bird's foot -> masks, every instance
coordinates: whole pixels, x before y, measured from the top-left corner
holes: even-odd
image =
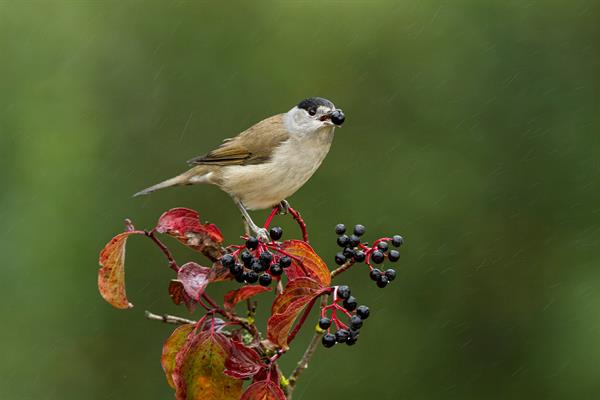
[[[268,231],[266,228],[257,228],[253,230],[256,234],[257,238],[261,241],[265,243],[270,242],[270,239]]]
[[[283,200],[279,203],[278,208],[278,214],[281,215],[287,215],[289,212],[289,203],[285,200]]]

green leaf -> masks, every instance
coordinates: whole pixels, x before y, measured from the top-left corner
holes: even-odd
[[[165,373],[168,384],[175,389],[175,384],[172,377],[176,364],[176,356],[186,342],[190,333],[193,331],[195,324],[186,324],[178,327],[164,343],[161,359],[161,364]]]

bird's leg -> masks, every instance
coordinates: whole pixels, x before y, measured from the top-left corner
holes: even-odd
[[[241,201],[235,198],[234,197],[234,202],[238,207],[241,212],[243,217],[250,228],[257,236],[260,239],[264,242],[268,242],[269,238],[268,231],[264,228],[259,228],[253,221],[245,207]]]
[[[279,210],[278,214],[281,215],[287,215],[289,211],[289,203],[285,199],[281,201],[278,206]]]

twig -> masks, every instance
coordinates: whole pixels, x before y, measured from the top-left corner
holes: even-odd
[[[150,231],[144,231],[145,235],[151,239],[160,249],[165,255],[169,262],[169,264],[170,268],[177,272],[179,271],[179,267],[174,259],[174,258],[171,252],[155,235],[154,230]]]
[[[298,380],[300,376],[308,366],[308,363],[314,354],[317,348],[323,334],[323,332],[315,331],[311,340],[302,357],[299,361],[296,367],[291,374],[288,379],[289,384],[286,388],[287,398],[288,400],[292,400],[292,395]],[[323,295],[321,299],[321,307],[326,307],[329,295]]]
[[[184,318],[170,315],[166,314],[161,315],[155,314],[149,311],[145,311],[146,318],[152,320],[161,321],[165,323],[181,325],[182,324],[194,324],[198,321],[191,320]]]
[[[338,275],[347,270],[354,265],[355,261],[352,259],[347,261],[343,264],[343,265],[332,271],[331,270],[331,275],[330,273],[332,279],[336,277]]]

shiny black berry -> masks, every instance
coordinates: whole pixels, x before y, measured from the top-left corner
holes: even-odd
[[[349,334],[348,330],[344,329],[339,329],[335,334],[335,338],[338,343],[343,343],[348,339],[349,335]]]
[[[239,264],[240,263],[236,263],[229,267],[231,274],[235,276],[240,275],[243,273],[244,269],[243,265]]]
[[[384,275],[381,275],[376,282],[376,283],[379,288],[383,288],[386,287],[389,282],[388,278]]]
[[[368,318],[370,314],[370,310],[368,306],[362,305],[356,309],[356,315],[357,315],[363,320],[367,319]]]
[[[246,278],[246,272],[242,272],[242,273],[238,275],[234,275],[235,280],[240,283],[241,283],[245,282]]]
[[[342,253],[346,258],[347,259],[352,259],[354,257],[355,251],[350,248],[345,248]]]
[[[394,262],[398,261],[400,257],[400,252],[397,250],[393,249],[389,251],[388,256],[389,261]]]
[[[361,262],[365,261],[366,257],[365,253],[361,250],[357,250],[356,252],[355,250],[354,258],[356,262]]]
[[[398,235],[394,235],[392,239],[392,244],[396,247],[397,247],[401,246],[404,242],[404,240],[402,236]]]
[[[351,247],[357,247],[360,243],[360,237],[354,234],[349,237],[349,242]]]
[[[346,235],[342,235],[337,238],[337,242],[338,246],[342,247],[346,247],[349,246],[350,242],[350,238]]]
[[[267,251],[262,251],[259,257],[259,263],[266,268],[268,268],[271,263],[273,258],[271,253]]]
[[[243,274],[247,275],[245,277],[246,282],[249,283],[256,283],[258,280],[258,273],[252,270],[251,271],[247,271]]]
[[[251,253],[245,250],[241,253],[241,259],[243,263],[246,267],[250,267],[254,261]]]
[[[276,263],[272,264],[269,270],[272,276],[278,276],[282,275],[283,271],[283,270],[280,264]]]
[[[357,300],[352,296],[351,296],[343,301],[343,306],[346,310],[350,311],[354,311],[357,307]]]
[[[376,281],[381,277],[382,273],[380,269],[375,268],[370,271],[370,278],[374,281]]]
[[[350,325],[351,329],[356,330],[360,329],[362,327],[363,323],[363,321],[361,317],[357,315],[355,315],[351,317],[350,321]]]
[[[389,246],[387,242],[379,242],[377,245],[377,246],[381,251],[385,253],[388,250]]]
[[[272,227],[269,233],[272,240],[276,241],[280,239],[282,237],[283,233],[283,229],[280,227]]]
[[[292,263],[292,259],[288,256],[284,256],[279,259],[279,264],[280,264],[282,268],[286,268],[290,266]]]
[[[322,343],[324,347],[329,348],[335,345],[336,343],[336,337],[332,334],[328,333],[322,336]]]
[[[371,254],[371,258],[370,259],[376,264],[381,264],[384,260],[384,255],[381,251],[377,250],[376,250]]]
[[[340,126],[344,123],[345,119],[345,116],[341,109],[340,111],[339,109],[334,111],[331,114],[331,122],[338,126]]]
[[[385,276],[388,280],[389,282],[393,281],[396,277],[396,271],[393,269],[387,269],[385,272]]]
[[[247,239],[246,243],[246,247],[249,249],[256,249],[258,246],[259,241],[258,240],[256,237],[251,236]]]
[[[318,325],[321,329],[325,330],[329,328],[331,325],[332,321],[328,318],[324,317],[319,320]]]
[[[338,265],[342,265],[346,262],[346,258],[342,252],[338,252],[335,256],[335,263]]]
[[[342,235],[346,232],[346,228],[344,224],[338,224],[337,226],[336,224],[335,230],[336,234],[341,235]]]
[[[350,346],[354,345],[357,341],[359,336],[359,331],[357,330],[352,330],[352,328],[349,332],[349,336],[346,342],[346,344]]]
[[[268,286],[270,285],[272,281],[272,277],[269,274],[265,273],[263,274],[261,274],[258,279],[260,285],[264,286]]]
[[[341,298],[342,299],[348,299],[350,296],[351,292],[350,288],[346,285],[342,285],[337,287],[337,297]]]
[[[235,265],[235,259],[233,255],[229,254],[225,254],[220,260],[223,267],[230,268],[234,265]]]
[[[250,267],[251,270],[257,273],[263,272],[263,271],[267,269],[259,262],[257,261],[255,261]]]
[[[358,236],[359,237],[363,235],[365,233],[366,229],[363,225],[359,224],[356,224],[354,228],[354,235]]]

